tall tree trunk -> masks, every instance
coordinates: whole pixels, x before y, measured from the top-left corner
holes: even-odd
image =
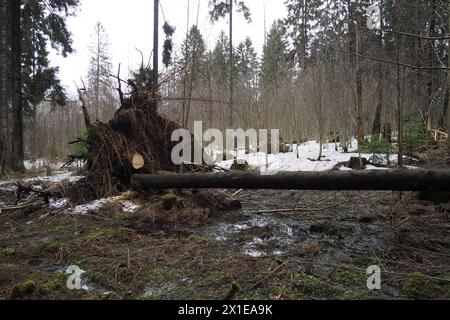
[[[363,79],[362,60],[361,53],[362,55],[362,41],[360,29],[360,19],[358,19],[356,30],[356,57],[357,61],[356,74],[356,80],[357,102],[357,131],[358,141],[361,146],[365,141],[365,137],[363,119],[363,92],[362,83]]]
[[[397,64],[396,69],[396,97],[397,111],[398,133],[398,166],[403,167],[403,152],[404,148],[403,143],[403,111],[401,87],[401,69],[399,64]],[[399,0],[396,0],[396,10],[395,27],[397,31],[400,31],[400,15],[401,5]],[[400,62],[400,47],[401,43],[399,34],[396,34],[395,38],[396,48],[396,58],[397,62]]]
[[[380,136],[382,127],[381,120],[383,104],[383,64],[380,63],[377,67],[377,78],[375,92],[375,115],[372,132],[373,137]],[[377,38],[378,42],[378,48],[380,52],[381,56],[383,56],[383,17],[381,16],[381,27]],[[380,6],[380,10],[383,11],[383,4],[381,1]]]
[[[447,131],[448,135],[447,144],[447,162],[450,167],[450,99],[448,99],[447,114]],[[447,80],[448,92],[450,92],[450,71],[447,71],[447,75],[448,79]],[[448,64],[450,67],[450,43],[449,41],[448,48]],[[448,20],[449,27],[448,31],[449,29],[450,31],[450,1],[448,1],[449,21]]]
[[[428,77],[427,86],[427,102],[425,106],[427,108],[423,112],[423,114],[426,126],[428,126],[430,119],[430,115],[433,102],[433,93],[435,85],[435,74],[431,73]],[[436,0],[432,0],[432,9],[429,34],[430,37],[434,37],[436,32],[436,17],[437,5]],[[427,46],[427,55],[428,65],[431,67],[436,64],[434,63],[435,57],[435,41],[428,41]]]
[[[159,0],[154,0],[154,29],[153,46],[154,44],[153,53],[153,77],[155,88],[154,87],[155,93],[155,100],[156,112],[158,109],[158,103],[157,99],[159,90],[159,38]]]
[[[100,38],[100,34],[101,30],[100,29],[100,25],[98,24],[96,28],[97,34],[97,51],[96,53],[97,57],[96,73],[95,96],[96,110],[95,108],[96,117],[96,121],[100,120],[100,71],[101,73],[100,67],[100,63],[101,55],[100,48],[101,44],[100,43],[101,39]]]
[[[230,54],[229,61],[229,95],[230,93],[229,102],[229,122],[230,128],[232,128],[234,119],[233,115],[234,109],[233,111],[234,105],[234,74],[233,69],[234,69],[233,34],[233,1],[235,0],[230,0],[230,10],[229,33],[230,42],[229,47],[229,56]]]
[[[7,122],[8,108],[6,92],[7,64],[7,54],[6,29],[7,20],[6,17],[6,11],[5,0],[0,0],[0,175],[6,169],[5,166],[7,160],[6,156],[8,153],[7,149],[8,141]]]
[[[10,22],[10,33],[9,35],[11,51],[11,93],[12,115],[12,132],[11,155],[11,161],[10,165],[11,169],[17,172],[25,172],[24,162],[23,113],[21,69],[21,15],[21,2],[16,0],[9,0]]]

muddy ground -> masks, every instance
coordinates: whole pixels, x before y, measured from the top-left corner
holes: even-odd
[[[30,208],[11,209],[15,196],[13,183],[3,183],[0,187],[0,206],[9,205],[9,209],[0,213],[0,299],[222,299],[226,297],[239,299],[450,299],[450,203],[422,200],[415,193],[369,192],[255,191],[225,190],[243,203],[243,210],[224,212],[196,203],[191,191],[168,191],[157,194],[142,194],[130,192],[105,202],[102,206],[88,206],[81,210],[64,198],[51,200],[51,205],[40,204]],[[82,290],[68,290],[66,269],[73,264],[84,270]],[[380,266],[382,273],[381,291],[367,290],[367,268],[373,265]],[[161,204],[163,197],[173,193],[176,197],[174,208],[166,211]]]

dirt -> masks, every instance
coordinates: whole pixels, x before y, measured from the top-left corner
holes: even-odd
[[[223,299],[233,290],[233,298],[241,299],[450,299],[450,219],[448,205],[422,200],[414,193],[365,192],[243,191],[235,197],[243,203],[243,209],[229,212],[218,212],[195,202],[190,191],[178,192],[168,190],[157,195],[127,193],[108,201],[99,208],[77,213],[70,202],[50,207],[44,204],[25,213],[18,211],[4,211],[0,213],[0,299]],[[368,291],[367,286],[367,267],[377,265],[382,272],[382,290]],[[70,266],[76,266],[83,270],[81,290],[68,290],[66,269]],[[0,207],[13,204],[15,198],[13,185],[3,182],[0,186]],[[168,194],[177,196],[172,210],[163,209],[162,198]],[[234,194],[236,190],[229,190],[228,195]]]

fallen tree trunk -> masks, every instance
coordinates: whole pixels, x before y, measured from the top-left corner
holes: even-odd
[[[264,176],[251,173],[186,174],[144,175],[133,175],[132,182],[142,189],[212,189],[216,188],[225,189],[274,189],[297,190],[368,190],[391,191],[450,191],[450,170],[388,170],[384,171],[368,171],[362,172],[350,171],[283,173]]]

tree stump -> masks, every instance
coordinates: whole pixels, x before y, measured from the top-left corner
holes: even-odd
[[[369,163],[369,161],[365,158],[355,157],[351,157],[349,164],[349,168],[350,168],[354,170],[364,170]]]

